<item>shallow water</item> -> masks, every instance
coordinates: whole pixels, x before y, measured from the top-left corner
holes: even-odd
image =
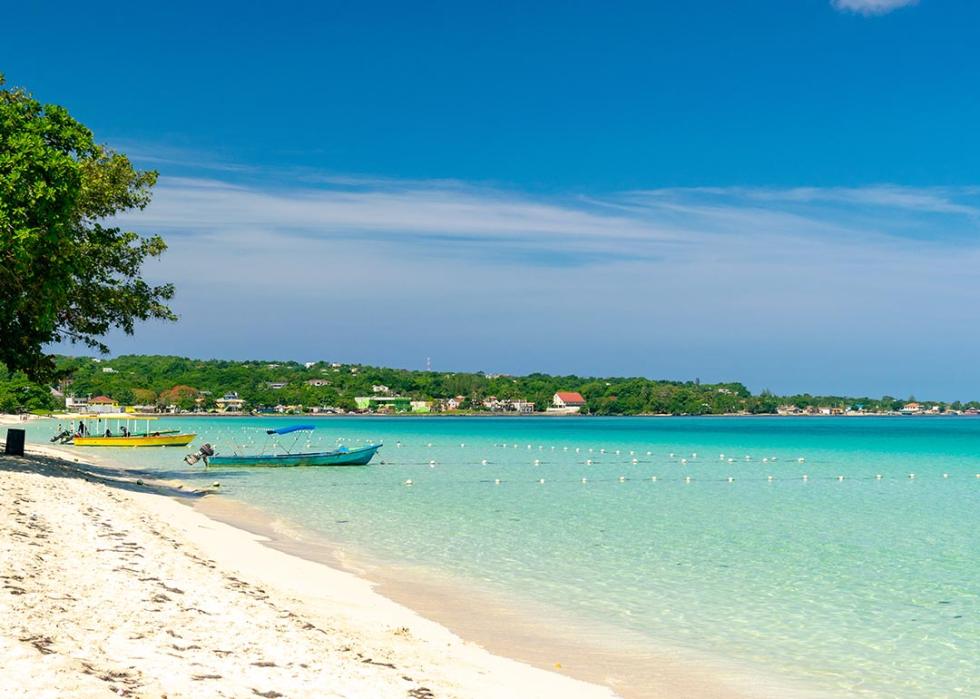
[[[311,447],[384,440],[385,446],[370,468],[203,469],[184,466],[180,449],[90,450],[181,478],[218,480],[226,493],[380,558],[438,569],[507,593],[561,608],[586,622],[593,619],[657,641],[728,657],[838,694],[867,697],[980,696],[980,542],[980,420],[969,418],[331,418],[318,421]],[[190,427],[221,450],[248,440],[261,445],[264,427],[300,419],[204,419],[160,421],[158,425]],[[50,422],[30,426],[30,437],[38,441],[55,431]]]

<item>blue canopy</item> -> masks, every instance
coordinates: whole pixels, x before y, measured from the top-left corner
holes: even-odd
[[[272,430],[267,430],[267,434],[285,435],[296,431],[307,430],[311,431],[315,429],[314,425],[305,424],[307,425],[295,425]]]

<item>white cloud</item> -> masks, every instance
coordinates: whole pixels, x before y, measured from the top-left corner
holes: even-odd
[[[831,0],[831,4],[835,9],[869,15],[880,15],[888,13],[899,8],[917,4],[918,0]]]
[[[229,173],[224,181],[208,169],[206,177],[161,177],[151,206],[123,221],[129,228],[163,234],[171,248],[149,271],[155,278],[177,283],[178,327],[143,328],[135,339],[113,339],[113,350],[270,357],[323,356],[399,366],[419,366],[427,355],[446,368],[514,371],[597,372],[745,380],[757,388],[918,391],[914,385],[888,386],[888,358],[900,344],[903,357],[930,358],[938,345],[947,349],[980,345],[980,318],[964,300],[980,295],[980,216],[980,188],[922,187],[668,188],[591,196],[542,195],[448,181],[422,182],[334,175],[263,173],[260,180]],[[922,359],[939,373],[952,362]],[[273,323],[277,332],[256,332],[256,323]]]

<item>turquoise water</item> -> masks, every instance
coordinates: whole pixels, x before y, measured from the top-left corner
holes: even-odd
[[[383,559],[433,567],[528,600],[559,606],[583,621],[594,620],[646,635],[653,641],[725,656],[845,696],[878,697],[980,696],[980,477],[980,419],[904,418],[332,418],[319,421],[314,444],[386,442],[372,467],[344,469],[232,470],[187,468],[178,449],[98,450],[181,478],[218,480],[229,494]],[[261,442],[259,427],[297,421],[243,418],[160,421],[192,428],[221,450],[235,441]],[[31,437],[40,440],[54,431],[51,423],[31,426]]]

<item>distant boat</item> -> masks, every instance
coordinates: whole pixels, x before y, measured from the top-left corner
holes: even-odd
[[[207,454],[203,446],[200,455],[189,455],[185,460],[191,464],[203,458],[205,465],[226,466],[263,466],[267,467],[300,466],[354,466],[367,465],[383,444],[372,444],[367,446],[352,449],[342,446],[330,451],[306,452],[293,452],[286,448],[283,453],[240,454],[236,452],[232,454],[223,455],[219,453]],[[269,435],[279,436],[302,431],[312,431],[316,427],[312,425],[297,425],[278,429],[265,431]]]
[[[52,442],[57,441],[75,446],[110,447],[140,447],[187,446],[196,438],[196,433],[181,433],[177,430],[151,430],[149,422],[158,419],[154,417],[136,417],[126,414],[93,414],[79,417],[78,428],[67,430],[52,438]],[[141,432],[136,432],[138,423],[145,421],[145,426]],[[115,420],[115,433],[110,426],[110,420]],[[105,420],[106,430],[102,430],[102,420]]]

